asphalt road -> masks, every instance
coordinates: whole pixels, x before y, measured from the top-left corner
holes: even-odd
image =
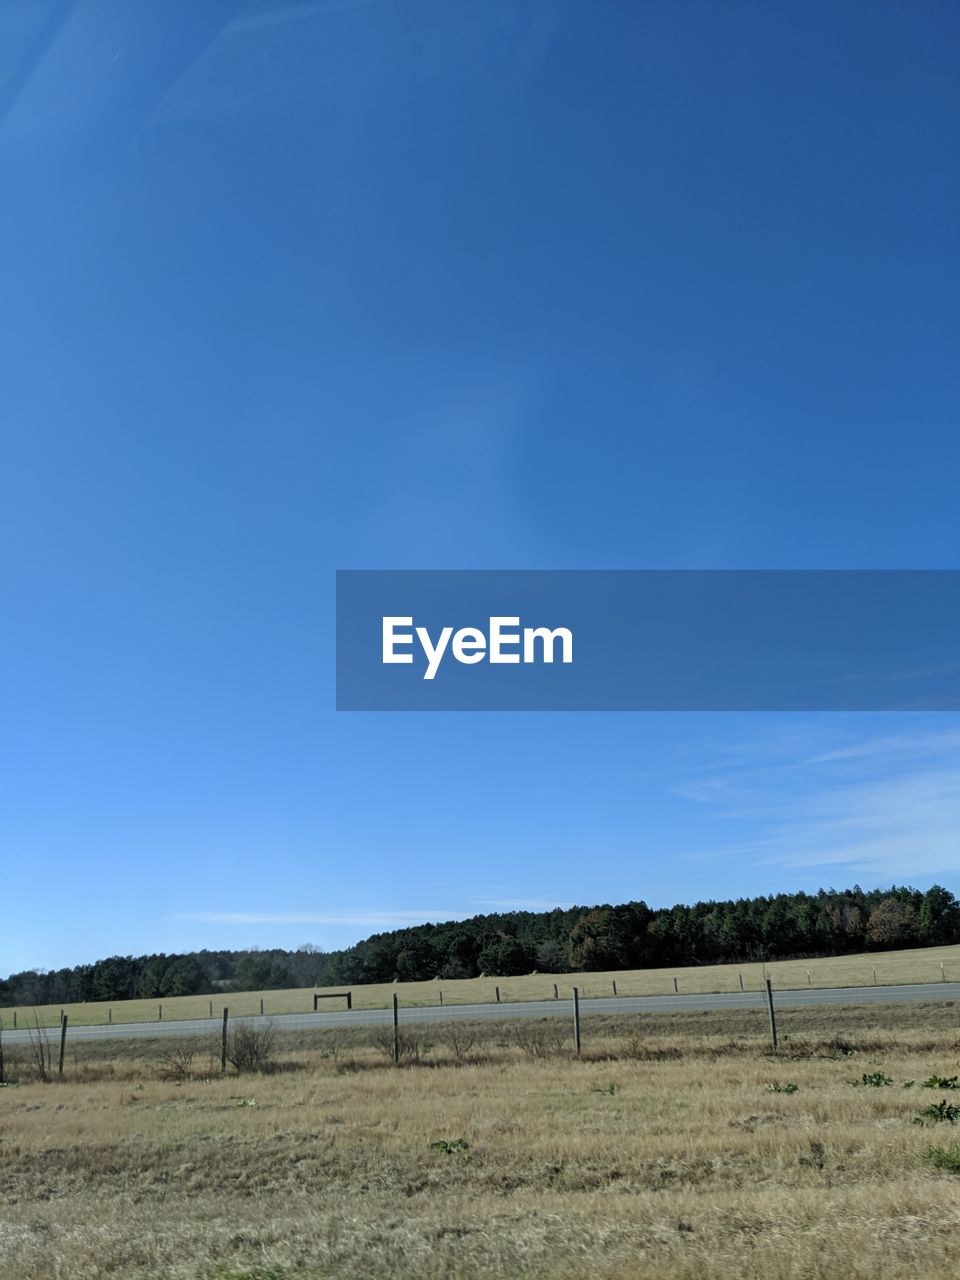
[[[951,1000],[960,1000],[960,983],[941,983],[820,989],[775,990],[774,997],[776,1008]],[[629,997],[599,997],[580,1000],[581,1016],[737,1009],[765,1010],[765,992],[749,991],[730,993]],[[571,1017],[572,998],[526,1002],[436,1006],[400,1007],[400,1023],[425,1023],[454,1020],[505,1020],[554,1016]],[[213,1018],[89,1026],[68,1025],[69,1042],[96,1039],[127,1039],[219,1033],[221,1016]],[[244,1022],[256,1026],[271,1023],[279,1031],[356,1026],[380,1026],[392,1023],[392,1009],[378,1009],[291,1014],[244,1018]],[[4,1044],[28,1043],[30,1031],[23,1029],[3,1031]],[[46,1029],[48,1040],[58,1036],[57,1028]]]

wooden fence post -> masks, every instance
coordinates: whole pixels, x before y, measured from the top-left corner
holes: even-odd
[[[612,982],[612,987],[613,995],[617,997],[617,984],[615,978]]]
[[[675,993],[678,993],[678,981],[677,977],[674,977],[673,980]]]
[[[221,1052],[221,1073],[226,1073],[227,1057],[227,1038],[228,1016],[228,1008],[224,1006],[222,1017]]]
[[[499,1002],[501,1001],[500,987],[496,986],[495,990],[496,996],[496,1001]]]
[[[158,1006],[158,1020],[162,1020],[162,1004]]]
[[[394,1045],[393,1056],[395,1065],[399,1065],[400,1059],[400,1040],[399,1029],[398,1006],[398,997],[395,992],[393,995],[393,1017]]]
[[[15,1030],[17,1027],[17,1011],[18,1010],[14,1009],[13,1016],[13,1024]]]
[[[767,977],[766,982],[766,991],[768,1007],[771,1042],[773,1050],[776,1051],[778,1046],[776,1023],[774,1006],[772,992],[771,980]]]
[[[558,988],[558,984],[554,982],[553,987],[553,996],[555,1000],[559,998]]]
[[[64,1014],[61,1022],[58,1067],[58,1075],[62,1078],[63,1072],[68,1016]]]
[[[945,976],[944,965],[941,961],[940,965],[941,975],[941,981],[944,982],[945,980]]]
[[[212,1000],[210,1000],[209,1003],[209,1017],[212,1018],[213,1016],[212,1004]]]
[[[739,984],[741,992],[745,991],[744,990],[744,984],[742,971],[738,974],[739,978]]]
[[[348,1012],[352,1010],[352,991],[348,991],[346,994],[347,1008]]]
[[[873,979],[874,985],[877,985],[877,972],[875,966],[873,969]]]
[[[262,996],[260,999],[260,1015],[263,1016],[264,1012],[264,1002]]]
[[[580,1023],[579,1000],[579,990],[575,985],[572,989],[573,995],[574,1026],[575,1046],[578,1056],[581,1051],[581,1034]]]
[[[439,999],[439,1003],[442,1007],[443,1003],[443,995],[442,990],[438,990]]]
[[[112,1008],[108,1008],[108,1023],[112,1024]]]

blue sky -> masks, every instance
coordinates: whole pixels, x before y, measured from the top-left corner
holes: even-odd
[[[850,883],[941,882],[960,892],[960,720],[953,716],[338,714],[333,710],[333,593],[335,568],[957,568],[959,170],[956,165],[958,9],[946,3],[808,5],[421,0],[287,5],[243,4],[122,142],[94,121],[80,136],[51,88],[43,121],[0,120],[0,149],[10,177],[0,211],[4,322],[0,364],[0,797],[0,971],[87,961],[105,954],[215,946],[343,944],[392,923],[506,907],[641,898],[653,903]]]

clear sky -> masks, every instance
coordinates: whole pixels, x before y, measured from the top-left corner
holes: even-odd
[[[648,3],[584,0],[385,0],[242,4],[124,136],[57,100],[64,76],[41,80],[42,120],[2,119],[0,422],[0,972],[81,962],[107,954],[220,946],[343,945],[384,926],[516,906],[645,899],[652,904],[852,883],[960,884],[960,716],[335,713],[332,594],[335,568],[958,568],[960,167],[959,9],[952,3]],[[32,7],[20,0],[3,19],[23,35]]]

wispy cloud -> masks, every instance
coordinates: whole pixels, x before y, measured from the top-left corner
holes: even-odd
[[[807,735],[793,736],[786,750],[776,750],[765,740],[766,760],[743,751],[725,767],[713,756],[709,771],[674,786],[674,793],[699,804],[709,804],[717,815],[748,820],[755,830],[749,840],[706,851],[703,856],[728,858],[794,870],[840,868],[849,876],[890,880],[960,874],[960,730],[925,726],[879,735],[864,733],[839,743],[822,741],[816,751]]]

